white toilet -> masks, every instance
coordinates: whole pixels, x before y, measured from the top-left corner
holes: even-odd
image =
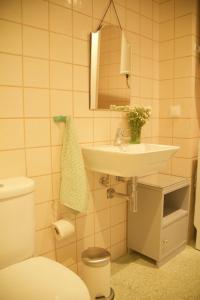
[[[76,274],[62,265],[52,260],[42,257],[33,257],[34,245],[35,224],[34,211],[34,183],[32,179],[22,177],[10,178],[4,180],[0,180],[0,299],[3,300],[90,300],[89,293],[85,284]]]

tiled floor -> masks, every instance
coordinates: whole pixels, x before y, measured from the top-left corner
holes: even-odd
[[[156,267],[153,261],[143,256],[136,253],[128,254],[118,259],[112,263],[112,275],[111,284],[115,291],[115,300],[200,300],[200,251],[196,250],[191,246],[187,246],[186,249],[160,268]]]

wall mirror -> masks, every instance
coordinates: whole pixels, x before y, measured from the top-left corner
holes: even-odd
[[[91,50],[90,73],[90,109],[109,109],[111,105],[130,105],[130,94],[129,77],[131,70],[131,52],[130,45],[127,41],[124,33],[119,26],[111,25],[104,25],[96,32],[91,34]]]

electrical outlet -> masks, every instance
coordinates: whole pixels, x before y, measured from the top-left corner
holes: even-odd
[[[179,105],[171,105],[170,108],[170,116],[176,118],[176,117],[180,117],[181,115],[181,106]]]

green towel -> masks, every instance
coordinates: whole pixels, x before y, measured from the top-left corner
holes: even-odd
[[[61,203],[66,206],[78,212],[86,212],[88,204],[89,195],[88,191],[88,187],[85,169],[81,150],[77,140],[76,134],[73,122],[70,117],[66,117],[66,126],[64,134],[63,145],[61,157],[61,178],[60,199]]]

